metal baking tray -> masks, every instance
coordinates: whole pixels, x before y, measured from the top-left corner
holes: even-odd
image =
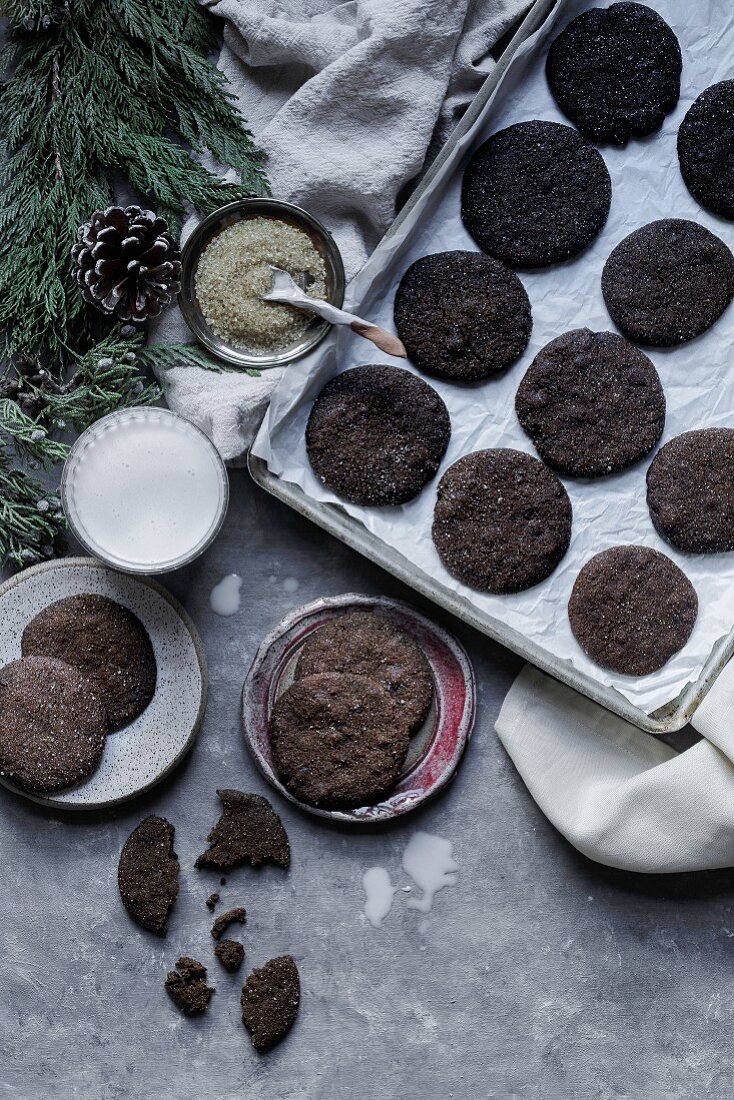
[[[734,629],[715,645],[697,680],[688,684],[676,698],[649,714],[635,706],[614,688],[606,687],[538,645],[530,638],[478,610],[469,599],[446,588],[397,551],[372,534],[337,504],[325,503],[309,498],[300,487],[271,474],[263,460],[250,453],[248,465],[251,475],[258,485],[426,597],[489,637],[507,647],[538,667],[639,728],[652,734],[670,733],[686,725],[734,651]],[[397,233],[420,196],[427,190],[460,139],[473,125],[482,113],[519,46],[538,29],[561,0],[536,0],[499,61],[429,170],[382,240],[381,246]],[[333,334],[327,338],[327,343],[334,340]]]

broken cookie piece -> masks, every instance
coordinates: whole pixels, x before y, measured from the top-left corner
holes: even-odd
[[[246,911],[244,907],[236,907],[221,914],[215,921],[212,927],[211,933],[214,939],[219,940],[230,925],[236,921],[244,924],[246,920]]]
[[[175,829],[166,819],[155,815],[149,815],[131,832],[122,849],[118,866],[118,885],[123,904],[134,921],[142,927],[161,936],[167,934],[166,921],[179,892],[178,876],[180,865],[173,847]]]
[[[243,961],[245,952],[242,944],[237,941],[227,939],[223,939],[215,946],[215,955],[224,968],[230,972],[234,972],[239,969]]]
[[[287,869],[290,863],[290,849],[287,835],[278,816],[266,798],[257,795],[233,790],[218,790],[217,793],[223,806],[223,812],[219,820],[207,837],[210,847],[196,859],[195,867],[228,870],[241,863],[249,863],[255,867],[267,860]]]
[[[209,910],[213,912],[220,898],[219,892],[213,892],[207,899],[205,904]]]
[[[282,1039],[291,1028],[297,1016],[300,1002],[300,982],[295,960],[289,954],[269,960],[262,968],[253,970],[243,987],[241,1001],[243,1022],[250,1035],[253,1047],[260,1052],[266,1051]]]
[[[214,987],[208,987],[206,983],[207,970],[203,965],[193,958],[183,956],[176,963],[177,969],[169,972],[165,982],[165,989],[178,1008],[187,1016],[199,1015],[204,1013],[215,990]]]

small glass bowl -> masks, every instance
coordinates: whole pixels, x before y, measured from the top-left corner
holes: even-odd
[[[61,484],[61,502],[70,530],[86,551],[113,569],[126,573],[148,575],[166,573],[185,566],[203,553],[215,539],[225,520],[229,499],[229,486],[226,467],[219,453],[207,435],[191,422],[168,409],[151,406],[138,406],[116,411],[101,418],[84,431],[74,443],[64,465]],[[215,484],[216,499],[210,520],[197,539],[182,552],[147,560],[132,560],[118,552],[107,542],[103,542],[89,531],[84,516],[84,501],[79,499],[77,481],[86,459],[94,459],[94,452],[101,447],[109,447],[118,464],[105,486],[111,494],[117,492],[124,482],[127,456],[121,446],[120,432],[124,434],[128,425],[141,421],[188,437],[211,464],[210,474]],[[151,456],[150,478],[156,478],[155,456]]]
[[[195,276],[201,254],[215,236],[239,221],[260,217],[285,222],[308,234],[313,244],[324,259],[326,270],[327,300],[338,308],[342,307],[345,288],[345,274],[342,259],[336,243],[326,228],[306,210],[285,201],[270,199],[243,199],[227,205],[213,212],[193,231],[182,250],[181,290],[177,299],[184,319],[198,340],[215,356],[229,363],[244,367],[263,369],[280,366],[304,355],[318,345],[332,328],[331,324],[315,316],[293,344],[275,351],[249,350],[233,346],[216,334],[206,322],[196,294]]]

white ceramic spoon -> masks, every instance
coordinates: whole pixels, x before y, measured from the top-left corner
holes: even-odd
[[[290,274],[271,265],[273,273],[273,284],[271,290],[262,296],[262,300],[290,304],[314,313],[333,324],[348,325],[354,332],[375,344],[379,349],[394,357],[407,358],[407,353],[405,347],[398,337],[377,326],[338,308],[326,301],[310,297],[296,283]]]

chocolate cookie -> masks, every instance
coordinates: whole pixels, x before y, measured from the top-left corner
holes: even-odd
[[[611,200],[611,180],[602,156],[588,141],[570,127],[552,122],[532,121],[513,125],[494,134],[474,153],[464,173],[461,206],[462,219],[468,231],[482,250],[513,267],[538,268],[568,260],[586,248],[597,236],[606,222]]]
[[[550,342],[539,352],[518,388],[515,405],[520,424],[533,442],[543,461],[561,473],[574,477],[595,477],[626,468],[644,457],[658,442],[664,428],[666,403],[658,374],[646,355],[617,334],[580,329],[568,332]]]
[[[261,796],[230,789],[216,791],[223,807],[222,815],[207,837],[210,847],[196,859],[195,867],[229,870],[241,863],[247,863],[256,867],[267,860],[286,869],[290,866],[290,849],[287,835],[280,819],[267,799]]]
[[[134,720],[149,705],[155,690],[157,674],[155,657],[148,634],[139,619],[125,607],[101,595],[85,594],[62,599],[51,604],[31,620],[22,634],[22,652],[24,656],[33,655],[55,657],[95,677],[100,685],[101,699],[107,711],[110,727],[117,728]]]
[[[176,965],[178,972],[174,970],[168,973],[165,983],[165,989],[178,1008],[187,1016],[202,1015],[206,1010],[210,1000],[215,991],[214,987],[208,987],[206,983],[207,971],[205,967],[195,959],[186,956],[179,958]]]
[[[689,109],[679,129],[677,144],[680,167],[684,182],[695,199],[714,213],[734,220],[734,80],[726,80],[713,85],[701,93]]]
[[[452,251],[424,256],[413,263],[403,275],[395,297],[395,324],[413,363],[427,373],[455,381],[472,382],[485,378],[506,368],[516,361],[526,348],[532,327],[530,302],[520,279],[499,261],[476,252]]]
[[[636,230],[621,241],[606,260],[602,275],[602,291],[609,312],[619,329],[630,339],[640,344],[664,347],[680,344],[704,332],[712,326],[729,304],[734,294],[734,257],[724,242],[706,228],[691,221],[678,219],[661,219]]]
[[[647,502],[653,524],[660,535],[679,550],[692,553],[714,553],[734,550],[734,428],[712,428],[688,432],[675,437],[662,447],[649,467],[647,475]]]
[[[167,918],[176,900],[179,890],[178,875],[181,866],[173,847],[175,830],[173,825],[164,818],[152,814],[139,823],[127,839],[122,849],[118,866],[118,885],[123,904],[134,921],[142,927],[159,935],[165,935]]]
[[[647,135],[659,129],[666,114],[673,110],[679,100],[682,59],[678,40],[668,24],[651,8],[637,3],[621,2],[606,7],[587,10],[571,21],[552,43],[547,57],[546,74],[551,91],[560,109],[586,136],[595,141],[624,145],[630,137]]]
[[[430,708],[433,696],[433,679],[430,666],[421,649],[405,631],[377,613],[356,611],[336,616],[310,634],[301,650],[295,670],[295,679],[299,680],[319,673],[336,672],[368,677],[383,686],[401,709],[412,732],[422,724]]]
[[[107,717],[101,702],[97,683],[78,669],[53,658],[32,656],[18,659],[0,669],[0,774],[26,791],[46,794],[68,787],[89,777],[100,763],[108,729]]]
[[[368,805],[379,801],[396,783],[409,746],[408,720],[398,705],[380,684],[362,676],[334,673],[324,673],[296,681],[282,694],[273,707],[270,722],[270,740],[275,767],[281,782],[300,800],[319,807],[334,808]]]
[[[568,494],[555,474],[534,457],[512,449],[492,449],[477,452],[461,458],[446,471],[439,484],[432,531],[434,543],[444,565],[457,579],[475,589],[498,594],[515,593],[531,587],[549,576],[563,557],[571,541],[572,509]]]
[[[247,914],[244,907],[236,907],[220,915],[215,921],[212,927],[211,934],[215,940],[219,940],[231,924],[235,922],[245,923]]]
[[[297,966],[292,956],[286,955],[269,960],[262,968],[253,970],[243,988],[241,996],[242,1020],[249,1033],[253,1047],[260,1052],[270,1049],[285,1036],[292,1026],[298,1014],[300,999],[300,982]]]
[[[401,504],[413,499],[435,475],[449,443],[451,432],[450,418],[444,402],[430,386],[407,370],[387,366],[371,365],[354,368],[331,379],[321,391],[312,408],[306,430],[306,442],[310,462],[318,478],[332,491],[351,503],[372,506]]]
[[[570,624],[575,637],[588,656],[599,665],[624,675],[643,676],[659,670],[688,640],[697,617],[698,602],[695,590],[683,572],[666,555],[645,546],[620,546],[598,553],[581,570],[574,585],[568,608]]]
[[[236,972],[240,967],[244,959],[245,952],[242,944],[236,941],[225,939],[217,943],[214,950],[215,955],[223,967],[230,972]]]

